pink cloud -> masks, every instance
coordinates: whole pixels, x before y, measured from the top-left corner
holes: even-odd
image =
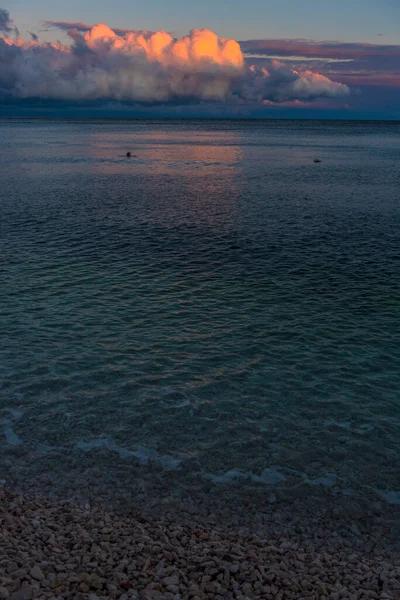
[[[245,55],[251,56],[250,61],[257,60],[262,66],[263,57],[278,56],[289,65],[302,65],[303,71],[307,64],[333,80],[342,82],[352,86],[399,87],[400,75],[400,45],[368,44],[333,42],[321,42],[310,40],[249,40],[241,43],[241,47]]]
[[[51,22],[46,23],[66,31],[72,42],[70,46],[57,43],[40,43],[36,38],[26,42],[20,39],[0,38],[0,88],[11,97],[77,101],[114,100],[121,102],[158,103],[203,101],[235,103],[239,101],[262,104],[264,100],[275,103],[282,103],[294,101],[309,102],[319,98],[343,98],[350,92],[347,86],[311,69],[294,69],[279,61],[271,60],[261,67],[247,64],[239,44],[234,40],[222,38],[208,29],[194,29],[178,40],[165,31],[136,31],[112,29],[104,24],[89,26],[80,22]]]

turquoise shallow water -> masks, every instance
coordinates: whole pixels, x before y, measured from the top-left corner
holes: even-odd
[[[337,503],[344,497],[395,505],[400,503],[400,362],[400,167],[400,125],[379,123],[195,121],[13,121],[1,121],[0,263],[1,267],[0,324],[0,452],[3,477],[17,486],[64,494],[121,499],[122,487],[128,498],[178,497],[189,502],[198,495],[229,493],[295,494],[301,488],[310,499],[321,490]]]

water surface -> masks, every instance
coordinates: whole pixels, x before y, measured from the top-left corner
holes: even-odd
[[[112,503],[174,498],[189,504],[219,494],[277,499],[311,501],[323,491],[327,502],[340,503],[345,498],[395,507],[400,501],[400,404],[400,280],[399,125],[380,123],[261,121],[111,121],[0,120],[1,139],[0,246],[1,284],[0,307],[0,451],[3,477],[19,487],[83,498],[93,496]]]

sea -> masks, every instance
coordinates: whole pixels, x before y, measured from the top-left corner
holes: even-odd
[[[239,523],[290,519],[295,514],[359,515],[360,520],[376,513],[400,522],[400,123],[290,120],[209,120],[17,119],[0,119],[0,487],[125,509],[141,506],[158,511]]]

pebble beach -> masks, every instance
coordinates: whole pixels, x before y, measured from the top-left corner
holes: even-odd
[[[396,600],[400,599],[400,555],[388,546],[386,553],[376,538],[377,532],[352,531],[352,537],[330,536],[331,532],[318,526],[312,531],[296,527],[279,536],[258,536],[249,532],[218,529],[205,525],[174,522],[164,518],[152,518],[143,514],[120,514],[89,504],[81,505],[37,497],[26,497],[5,490],[0,492],[0,598],[15,600],[104,600],[109,599],[134,600],[273,599],[365,600],[369,599]]]

